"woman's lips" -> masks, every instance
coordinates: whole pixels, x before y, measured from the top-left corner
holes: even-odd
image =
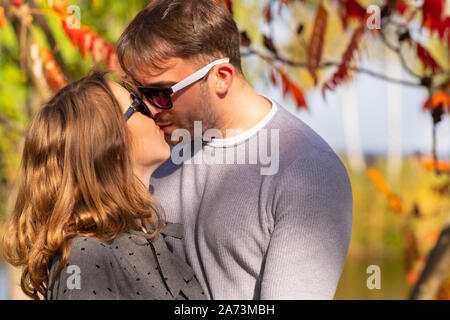
[[[159,128],[164,132],[166,132],[167,128],[171,126],[171,124],[158,124]]]

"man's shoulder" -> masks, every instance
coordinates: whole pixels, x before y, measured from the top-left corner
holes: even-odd
[[[300,118],[296,116],[278,103],[278,111],[273,120],[269,125],[270,129],[279,129],[280,168],[283,167],[295,166],[295,162],[308,161],[316,162],[318,165],[332,162],[339,163],[341,162],[335,151],[331,147],[320,135]]]

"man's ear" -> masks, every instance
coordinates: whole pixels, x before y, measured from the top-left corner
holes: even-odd
[[[229,90],[230,89],[235,76],[235,69],[233,65],[229,63],[222,63],[224,64],[220,64],[216,69],[215,67],[214,76],[215,90],[217,94],[222,95],[226,94]]]

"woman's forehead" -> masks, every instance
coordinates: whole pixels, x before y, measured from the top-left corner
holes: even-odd
[[[130,98],[130,94],[123,86],[116,82],[112,81],[108,81],[108,83],[117,101],[122,105],[129,103]]]

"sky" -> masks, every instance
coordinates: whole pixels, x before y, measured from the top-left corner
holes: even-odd
[[[342,89],[338,88],[333,92],[328,92],[324,101],[320,89],[314,89],[305,94],[310,111],[298,110],[291,98],[283,99],[281,89],[262,84],[255,84],[255,89],[259,92],[269,96],[302,120],[323,137],[336,152],[346,152],[346,145],[342,113],[342,104],[341,99]],[[365,74],[361,74],[354,77],[352,82],[347,85],[355,87],[357,97],[356,102],[359,125],[359,132],[361,144],[361,148],[365,154],[369,153],[386,154],[388,149],[388,119],[387,86],[386,82]],[[401,105],[395,107],[400,107],[402,115],[400,124],[401,130],[401,152],[405,155],[419,151],[424,154],[431,154],[432,140],[432,117],[421,109],[422,105],[426,98],[426,91],[420,88],[403,86],[399,85],[397,89],[401,91]],[[450,118],[448,114],[437,126],[437,154],[443,157],[450,157]],[[376,71],[376,66],[364,65]]]
[[[432,120],[430,114],[423,111],[422,106],[427,97],[426,90],[420,87],[411,87],[399,85],[391,85],[390,89],[387,82],[366,74],[356,74],[347,86],[354,88],[356,96],[353,103],[358,118],[360,145],[363,154],[374,154],[387,155],[389,139],[401,139],[401,154],[408,155],[418,151],[426,155],[431,155],[432,145]],[[298,110],[291,98],[283,99],[281,89],[269,84],[269,80],[253,81],[256,91],[272,98],[301,119],[325,139],[336,152],[345,153],[347,149],[342,113],[343,108],[341,99],[342,93],[342,87],[338,87],[334,92],[328,91],[324,101],[320,88],[307,91],[306,98],[310,111]],[[367,60],[367,55],[363,53],[355,65],[381,73],[387,73],[390,77],[413,81],[418,81],[412,78],[403,70],[395,57]],[[277,47],[291,41],[292,31],[289,21],[297,18],[290,16],[291,10],[281,10],[281,16],[275,16],[273,32]],[[450,117],[448,113],[437,126],[437,153],[440,158],[450,158]],[[399,131],[399,135],[392,135],[388,129],[388,108],[402,108],[394,111],[401,112],[400,122],[395,125]],[[259,67],[253,64],[256,57],[244,57],[250,69]],[[395,98],[387,93],[393,91],[398,94]],[[263,32],[268,28],[264,23],[261,27]]]

